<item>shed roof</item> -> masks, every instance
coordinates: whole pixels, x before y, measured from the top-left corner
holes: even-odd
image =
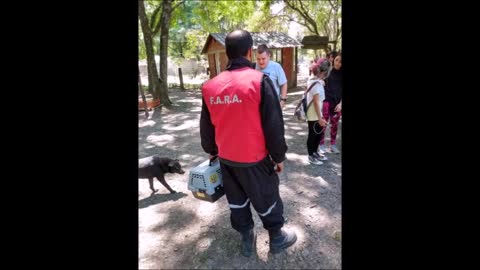
[[[328,37],[324,36],[312,35],[310,36],[305,36],[302,40],[303,50],[304,49],[318,49],[327,48],[329,41],[328,42]]]
[[[270,48],[275,49],[293,47],[300,47],[303,45],[295,39],[282,32],[251,32],[252,37],[253,41],[253,49],[257,49],[258,45],[265,44]],[[228,33],[210,33],[204,46],[201,53],[203,54],[207,52],[208,45],[213,38],[218,42],[225,47],[225,38]]]

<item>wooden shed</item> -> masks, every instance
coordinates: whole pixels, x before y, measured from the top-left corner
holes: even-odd
[[[272,53],[270,60],[272,60],[281,64],[284,70],[288,83],[288,88],[292,88],[297,86],[298,48],[302,46],[302,44],[293,38],[284,33],[278,32],[251,32],[253,43],[253,59],[248,59],[251,61],[255,61],[256,57],[256,49],[258,45],[265,44],[268,46]],[[226,54],[225,43],[225,38],[228,33],[210,33],[206,41],[203,49],[201,53],[208,55],[208,59],[210,74],[210,78],[212,78],[222,71],[226,69],[228,58]]]

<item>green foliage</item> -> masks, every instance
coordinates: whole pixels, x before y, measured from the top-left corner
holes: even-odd
[[[257,3],[254,1],[200,1],[197,7],[192,11],[196,15],[192,23],[200,25],[205,32],[228,32],[237,29],[245,29],[249,30],[250,26],[246,23],[248,18],[254,13]]]
[[[198,60],[203,57],[200,53],[202,49],[208,33],[219,32],[228,32],[235,29],[244,29],[254,32],[274,31],[287,32],[289,22],[293,20],[303,24],[309,23],[300,13],[285,5],[285,1],[289,1],[299,8],[303,5],[303,10],[307,11],[307,15],[313,19],[320,35],[328,35],[330,40],[334,40],[337,29],[341,32],[341,0],[321,1],[298,0],[230,1],[226,0],[216,1],[204,1],[186,0],[174,10],[169,31],[169,48],[168,55],[178,63],[185,59],[193,58]],[[161,11],[161,1],[153,0],[146,0],[145,5],[146,11],[152,31],[158,28]],[[143,35],[139,25],[139,59],[145,59],[146,57]],[[310,29],[304,26],[302,31],[293,36],[299,40],[305,35],[312,35],[312,28],[310,24]],[[271,14],[272,5],[279,6],[279,4],[285,6],[278,13]],[[154,37],[154,46],[155,54],[158,54],[158,31]],[[335,17],[332,8],[331,3],[339,6]],[[341,34],[338,36],[337,51],[341,45]],[[337,27],[335,24],[335,19],[339,22]],[[180,1],[173,1],[174,6]]]
[[[254,11],[251,16],[247,19],[246,24],[249,31],[256,32],[268,32],[273,31],[284,32],[288,32],[288,25],[285,20],[280,17],[276,16],[272,16],[270,6],[279,1],[274,1],[268,0],[270,1],[260,1],[256,2],[256,6]]]
[[[341,10],[342,1],[340,0],[317,1],[299,0],[282,0],[286,6],[282,15],[289,19],[297,22],[305,27],[304,35],[318,34],[322,36],[328,36],[330,41],[337,40],[337,51],[341,38]]]
[[[200,52],[207,35],[202,31],[200,26],[193,23],[199,18],[194,12],[195,9],[199,7],[200,1],[186,1],[174,10],[172,17],[172,21],[169,32],[169,55],[178,65],[183,59],[194,58],[199,60]]]

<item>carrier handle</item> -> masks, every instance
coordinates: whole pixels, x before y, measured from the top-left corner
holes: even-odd
[[[209,166],[212,166],[212,164],[214,161],[214,160],[218,158],[218,155],[216,155],[209,159],[210,161],[209,162]]]

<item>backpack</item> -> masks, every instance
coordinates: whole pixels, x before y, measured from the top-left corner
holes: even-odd
[[[313,100],[307,105],[307,93],[312,89],[314,85],[318,83],[318,81],[317,81],[313,83],[303,95],[301,99],[296,107],[294,111],[294,118],[299,121],[301,122],[305,122],[307,120],[306,115],[307,111],[311,104],[312,104]]]

